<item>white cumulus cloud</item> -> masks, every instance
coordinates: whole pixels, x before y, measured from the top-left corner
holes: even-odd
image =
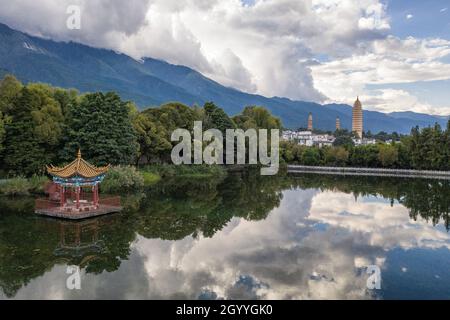
[[[442,58],[450,54],[449,41],[442,39],[421,39],[411,38],[401,39],[390,35],[391,23],[386,4],[380,0],[256,0],[249,6],[238,0],[132,0],[128,1],[112,0],[20,0],[14,1],[0,0],[0,21],[25,32],[58,40],[72,40],[95,46],[121,51],[135,58],[152,57],[191,67],[221,83],[244,91],[269,96],[283,96],[294,99],[321,102],[350,102],[357,95],[380,96],[379,92],[371,92],[365,88],[370,84],[405,83],[450,79],[450,64],[443,62]],[[82,30],[66,29],[67,5],[79,5],[82,9]],[[387,103],[370,106],[376,109],[385,110]],[[443,113],[444,108],[426,107],[436,113]],[[401,106],[389,105],[392,112]],[[317,60],[325,61],[318,65]]]

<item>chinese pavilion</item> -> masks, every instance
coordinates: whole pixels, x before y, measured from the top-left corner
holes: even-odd
[[[76,219],[82,219],[112,212],[116,212],[121,210],[119,197],[104,199],[100,199],[99,194],[99,185],[104,178],[110,166],[100,167],[95,167],[83,159],[79,149],[76,159],[69,164],[62,168],[51,166],[47,166],[47,172],[53,177],[53,182],[48,191],[50,198],[49,200],[38,200],[36,203],[36,212],[40,214],[63,218]]]

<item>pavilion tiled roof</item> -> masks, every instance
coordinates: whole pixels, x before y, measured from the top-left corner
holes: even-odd
[[[75,176],[79,176],[85,178],[94,178],[101,175],[106,173],[109,169],[110,165],[103,167],[96,167],[92,165],[86,161],[81,157],[81,152],[79,149],[77,157],[74,161],[62,168],[52,166],[47,166],[47,170],[50,175],[62,178],[70,178]]]

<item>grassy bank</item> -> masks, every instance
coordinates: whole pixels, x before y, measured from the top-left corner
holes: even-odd
[[[116,166],[111,168],[100,187],[102,192],[107,193],[112,193],[135,192],[151,186],[157,183],[164,178],[185,178],[198,179],[211,178],[211,179],[224,177],[226,174],[226,168],[219,166],[210,166],[206,165],[194,166],[181,165],[179,166],[166,164],[168,165],[154,165],[138,168],[131,166]]]
[[[226,170],[223,166],[193,165],[191,166],[185,165],[153,165],[140,168],[132,166],[115,166],[111,168],[100,186],[101,192],[111,194],[130,193],[140,191],[157,183],[164,178],[180,178],[203,179],[219,179],[227,175]],[[45,176],[34,176],[30,178],[18,177],[8,179],[0,180],[0,194],[11,196],[15,196],[44,193],[45,184],[51,180]]]
[[[147,166],[140,168],[141,171],[147,173],[160,176],[161,178],[172,177],[201,178],[207,178],[222,177],[226,175],[226,170],[223,166],[215,165],[175,165],[163,164],[161,165],[155,165]]]
[[[0,181],[0,194],[11,196],[17,196],[33,194],[40,194],[44,193],[44,189],[45,185],[49,180],[46,176],[34,176],[30,178],[17,177]]]

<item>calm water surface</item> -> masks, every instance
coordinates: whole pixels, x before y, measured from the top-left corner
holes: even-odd
[[[364,177],[349,177],[305,174],[293,177],[261,177],[257,174],[242,173],[230,175],[220,181],[181,179],[164,182],[142,194],[122,197],[126,208],[122,213],[80,222],[70,222],[38,217],[33,214],[34,198],[0,198],[0,299],[82,299],[101,298],[130,299],[134,298],[171,299],[363,299],[450,298],[450,240],[448,215],[450,210],[450,181]],[[365,272],[368,265],[379,265],[382,278],[380,290],[368,290],[366,284],[369,275]],[[67,266],[79,266],[81,270],[81,290],[70,290],[66,288]]]

